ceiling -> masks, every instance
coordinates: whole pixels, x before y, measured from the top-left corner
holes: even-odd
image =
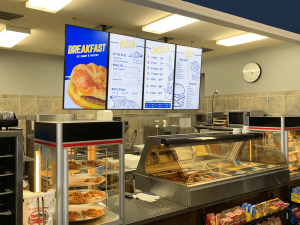
[[[65,24],[80,26],[90,28],[95,28],[98,24],[104,24],[114,27],[108,31],[115,33],[122,34],[155,40],[165,36],[175,38],[169,43],[172,43],[191,46],[191,41],[194,41],[193,47],[203,47],[215,49],[214,51],[203,54],[204,59],[225,55],[251,50],[284,43],[284,42],[270,38],[246,44],[230,47],[220,46],[215,44],[217,40],[241,34],[246,32],[201,21],[195,23],[160,35],[144,32],[142,30],[142,26],[169,15],[170,13],[137,5],[119,0],[74,0],[60,11],[55,14],[37,10],[25,8],[25,0],[0,0],[0,11],[4,11],[13,13],[26,15],[26,19],[14,26],[31,29],[31,35],[15,46],[11,50],[57,55],[64,56],[64,46]],[[6,24],[0,22],[0,30],[4,29]]]

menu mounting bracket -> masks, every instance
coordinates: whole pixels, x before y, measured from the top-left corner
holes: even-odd
[[[101,29],[103,31],[109,30],[110,29],[114,27],[112,26],[107,25],[103,24],[101,24],[97,26],[94,28]]]
[[[165,44],[166,43],[169,41],[174,39],[175,38],[167,37],[163,37],[158,39],[158,40],[162,40]]]

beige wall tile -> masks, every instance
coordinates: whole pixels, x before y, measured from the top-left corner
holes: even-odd
[[[24,98],[27,99],[37,99],[37,96],[35,95],[20,95],[20,99]]]
[[[268,93],[266,92],[262,92],[264,93],[253,93],[253,97],[267,97],[268,95]]]
[[[279,92],[268,92],[268,96],[278,96],[283,95],[283,91]]]
[[[288,95],[284,96],[284,109],[285,109],[284,113],[300,113],[300,103],[299,105],[300,99],[300,95]]]
[[[78,114],[76,115],[81,114],[82,114],[82,111],[84,110],[68,110],[68,113],[71,114]]]
[[[253,97],[253,94],[251,93],[247,93],[243,94],[239,94],[239,97],[242,98],[246,98]]]
[[[96,114],[98,110],[89,110],[85,109],[81,111],[83,112],[80,114]]]
[[[35,99],[20,99],[20,115],[36,115],[37,113],[37,100]]]
[[[214,110],[214,112],[227,112],[227,105],[226,101],[228,100],[224,99],[215,99]]]
[[[118,110],[118,114],[125,114],[125,110]]]
[[[20,96],[18,95],[10,95],[2,94],[2,98],[10,98],[19,99]]]
[[[52,96],[52,99],[62,100],[63,98],[63,96]]]
[[[169,120],[169,125],[179,125],[179,121],[178,117],[170,117]]]
[[[41,95],[37,95],[37,99],[53,99],[53,97],[51,96]]]
[[[48,99],[38,99],[37,102],[37,113],[38,115],[42,115],[53,114],[52,109],[52,100]]]
[[[253,106],[253,98],[249,97],[247,98],[240,98],[240,110],[252,110]]]
[[[211,112],[212,110],[212,100],[207,100],[207,112]],[[216,112],[215,109],[215,105],[214,108],[214,112]]]
[[[300,90],[295,90],[297,91],[284,91],[284,95],[300,95]]]
[[[253,98],[253,110],[263,110],[265,114],[266,113],[268,112],[268,98],[266,97],[257,97]]]
[[[283,96],[275,96],[271,97],[268,97],[268,113],[283,113],[284,111]]]
[[[19,107],[20,103],[19,99],[12,99],[6,98],[2,98],[2,110],[5,111],[14,111],[16,115],[20,115],[20,109]]]
[[[151,110],[142,110],[142,112],[140,113],[145,114],[150,114],[151,112]]]
[[[122,118],[123,121],[128,121],[128,122],[130,126],[129,130],[141,130],[141,118],[137,117],[133,118],[124,118],[124,119]]]
[[[137,131],[137,135],[136,135],[135,135],[133,130],[129,131],[128,129],[127,133],[128,137],[127,135],[127,143],[132,144],[134,141],[134,144],[139,144],[143,143],[141,142],[142,136],[143,133],[139,130]],[[136,136],[136,138],[134,137]]]
[[[150,127],[150,118],[148,117],[141,117],[141,128],[139,129],[143,130],[145,126],[146,127]]]
[[[52,100],[52,108],[53,114],[67,114],[68,110],[63,110],[62,107],[62,100]]]
[[[227,97],[227,95],[218,95],[216,94],[214,98],[217,99],[226,99]]]
[[[212,96],[205,96],[205,99],[212,99]]]
[[[227,99],[232,98],[239,98],[241,96],[238,94],[233,94],[231,95],[227,95]]]
[[[227,111],[230,110],[239,110],[239,98],[230,98],[232,99],[227,99]]]
[[[2,99],[0,97],[0,110],[2,110]]]

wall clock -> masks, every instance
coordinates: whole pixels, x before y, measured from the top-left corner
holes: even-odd
[[[251,83],[257,81],[261,76],[262,71],[260,65],[252,62],[253,63],[249,63],[244,66],[242,73],[245,80],[246,81]]]

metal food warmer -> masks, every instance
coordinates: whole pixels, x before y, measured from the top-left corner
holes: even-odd
[[[270,148],[274,147],[280,149],[285,156],[287,160],[289,167],[290,175],[290,179],[293,180],[300,179],[300,117],[249,117],[249,130],[264,133],[264,140],[263,144]]]
[[[229,132],[225,133],[194,134],[153,136],[147,139],[136,173],[136,188],[144,191],[149,192],[180,204],[191,207],[221,200],[285,183],[289,181],[289,173],[286,160],[284,156],[278,148],[263,145],[263,133],[237,134],[233,134]]]
[[[124,123],[112,121],[107,122],[93,121],[66,121],[62,122],[54,121],[52,122],[35,122],[35,129],[34,139],[35,147],[35,192],[42,192],[55,191],[55,209],[52,217],[54,224],[59,225],[73,224],[76,225],[123,224],[124,220],[124,200],[125,194],[124,171]],[[50,218],[43,218],[49,214],[39,212],[39,221],[43,224]],[[114,170],[114,175],[108,175],[108,170]]]

